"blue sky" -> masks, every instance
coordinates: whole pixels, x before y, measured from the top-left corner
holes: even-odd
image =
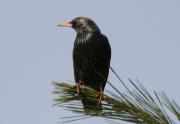
[[[73,113],[63,110],[57,107],[52,107],[52,99],[56,97],[51,94],[53,87],[50,81],[73,81],[72,52],[73,44],[76,34],[72,29],[57,27],[57,24],[64,21],[69,21],[78,16],[86,16],[91,18],[95,21],[102,31],[109,39],[112,49],[112,58],[111,65],[124,80],[128,78],[139,78],[150,92],[154,90],[159,91],[165,91],[169,97],[180,103],[180,95],[178,95],[180,84],[180,55],[180,18],[179,14],[180,10],[180,0],[153,0],[149,1],[139,0],[117,0],[112,1],[108,0],[104,1],[90,0],[85,1],[81,0],[72,1],[68,0],[16,0],[12,1],[8,0],[0,0],[0,13],[1,17],[0,24],[0,85],[1,83],[0,92],[0,113],[1,117],[0,122],[2,124],[55,124],[61,120],[60,117],[68,116]],[[93,118],[81,121],[85,123],[104,122],[104,120],[97,118]],[[117,83],[111,72],[108,79],[121,90],[122,87]],[[75,122],[73,124],[77,124],[80,122]]]

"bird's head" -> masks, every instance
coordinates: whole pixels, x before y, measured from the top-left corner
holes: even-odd
[[[72,27],[77,33],[90,32],[100,32],[99,28],[98,27],[95,22],[90,19],[86,17],[78,17],[72,20],[72,21],[59,24],[58,26],[68,27]]]

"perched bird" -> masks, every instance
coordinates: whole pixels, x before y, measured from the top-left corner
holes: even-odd
[[[83,85],[88,86],[97,91],[97,92],[99,99],[99,104],[101,104],[101,100],[103,100],[103,93],[106,83],[108,77],[110,64],[111,56],[111,48],[108,40],[106,36],[102,34],[100,30],[94,21],[86,17],[78,17],[69,22],[63,23],[58,26],[62,26],[71,27],[76,31],[77,35],[74,43],[73,56],[74,75],[76,84],[77,92],[79,93],[81,92],[81,88]],[[87,99],[82,100],[84,107],[88,106],[93,106],[93,104],[97,105],[97,103],[91,102]]]

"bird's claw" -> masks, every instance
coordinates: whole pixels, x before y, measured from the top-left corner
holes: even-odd
[[[105,94],[104,96],[103,91],[99,91],[97,95],[97,96],[99,99],[98,104],[101,104],[101,101],[104,100],[105,100]]]
[[[77,83],[76,86],[77,93],[79,94],[82,88],[84,88],[84,85],[81,81]]]

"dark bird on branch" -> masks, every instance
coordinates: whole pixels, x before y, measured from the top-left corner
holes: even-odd
[[[94,102],[87,98],[82,99],[82,102],[84,106],[84,108],[88,108],[91,106],[97,106],[97,105],[101,106],[101,102],[104,98],[103,93],[106,83],[108,77],[110,64],[111,56],[111,49],[110,45],[106,36],[102,34],[95,22],[90,19],[86,17],[78,17],[69,22],[63,23],[58,26],[62,26],[71,27],[76,31],[77,35],[74,44],[73,55],[74,75],[76,84],[77,92],[80,93],[82,89],[83,85],[88,86],[97,91],[98,102]]]

